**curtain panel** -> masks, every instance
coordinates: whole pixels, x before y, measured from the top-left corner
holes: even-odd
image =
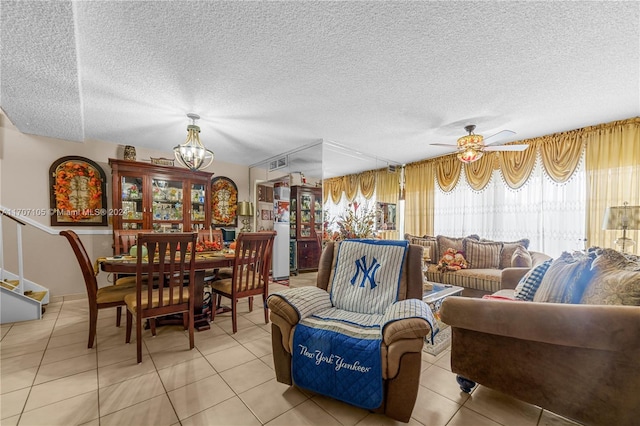
[[[400,176],[398,170],[395,172],[389,172],[386,168],[382,169],[376,170],[376,201],[386,203],[397,204],[399,191],[399,180]]]
[[[434,235],[434,221],[435,167],[435,162],[431,160],[411,164],[405,167],[405,232],[414,235]],[[401,234],[399,238],[404,238]]]
[[[631,119],[585,128],[587,186],[589,204],[587,209],[586,230],[588,245],[615,248],[613,241],[622,236],[622,230],[603,230],[603,221],[606,209],[613,206],[622,206],[624,202],[628,202],[630,206],[640,206],[640,116]],[[640,232],[636,230],[627,230],[627,237],[632,239],[637,243],[632,249],[636,254],[640,254]]]

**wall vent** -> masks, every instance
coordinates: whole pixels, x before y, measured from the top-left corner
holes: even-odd
[[[391,173],[395,173],[397,170],[397,166],[395,165],[388,165],[388,172]]]
[[[279,158],[270,162],[269,165],[269,171],[272,171],[280,169],[287,166],[288,161],[286,156]]]

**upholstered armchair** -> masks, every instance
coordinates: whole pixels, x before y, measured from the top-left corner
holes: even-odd
[[[424,337],[431,338],[436,323],[428,306],[423,302],[422,247],[398,241],[370,240],[348,240],[340,243],[328,242],[321,255],[316,286],[290,289],[271,295],[267,301],[271,317],[273,356],[277,380],[282,383],[299,386],[404,422],[409,422],[418,392]],[[332,377],[330,383],[317,384],[306,376],[319,365],[326,367],[319,375]],[[376,308],[375,303],[380,301],[379,291],[386,290],[391,290],[391,299]],[[346,329],[359,336],[371,335],[354,342],[342,335]],[[382,379],[362,373],[375,370],[379,362]],[[365,353],[371,346],[375,352],[372,360],[366,362]],[[353,394],[369,392],[376,397],[360,397]],[[396,271],[389,271],[388,263],[398,263]],[[319,338],[314,341],[310,333],[320,332]],[[394,251],[393,256],[385,256],[385,250]],[[347,378],[346,372],[356,377]],[[377,335],[381,341],[374,344]]]

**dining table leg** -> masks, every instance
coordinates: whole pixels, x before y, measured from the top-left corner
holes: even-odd
[[[210,326],[207,314],[203,312],[204,292],[205,274],[205,270],[195,270],[195,279],[194,324],[194,328],[199,331],[202,331],[210,329]]]

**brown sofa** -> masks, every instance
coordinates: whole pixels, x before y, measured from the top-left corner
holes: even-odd
[[[375,411],[397,420],[408,422],[412,412],[418,392],[421,367],[421,355],[425,336],[431,336],[431,328],[426,320],[419,318],[407,318],[389,324],[383,329],[382,354],[382,363],[384,398],[381,406]],[[272,324],[272,341],[274,365],[278,382],[293,385],[291,367],[293,338],[294,330],[300,318],[298,312],[282,298],[272,296],[267,300]],[[422,247],[411,244],[404,262],[400,285],[400,300],[413,298],[422,299]],[[337,256],[337,243],[328,242],[321,255],[317,279],[317,287],[326,291],[329,287]]]
[[[524,275],[534,266],[550,258],[544,253],[526,250],[530,241],[526,239],[510,242],[500,242],[484,240],[475,235],[458,238],[439,236],[434,237],[405,234],[405,239],[411,243],[423,246],[427,255],[425,276],[428,281],[465,287],[464,296],[479,297],[497,292],[502,289],[513,289]],[[444,251],[449,247],[470,253],[471,257],[467,256],[468,268],[449,272],[439,271],[438,264]],[[499,258],[493,267],[476,267],[479,263],[473,256],[479,252],[467,250],[466,243],[470,240],[476,241],[476,247],[489,247],[498,243],[502,244],[499,254]],[[532,259],[524,262],[519,260],[512,262],[513,254],[517,246],[522,246]]]
[[[579,304],[524,301],[511,301],[450,297],[443,302],[440,312],[441,320],[452,327],[451,368],[457,375],[462,389],[468,392],[476,382],[519,399],[588,425],[636,425],[640,420],[640,305],[640,263],[610,262],[607,258],[598,256],[590,267]],[[508,291],[500,291],[501,297],[509,297]]]

